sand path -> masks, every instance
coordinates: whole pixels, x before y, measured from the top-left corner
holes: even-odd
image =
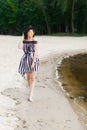
[[[18,74],[17,70],[19,63],[21,55],[22,57],[23,51],[18,49],[17,47],[19,40],[20,42],[21,37],[5,36],[0,36],[0,46],[1,44],[0,50],[1,54],[0,61],[1,68],[0,66],[0,81],[1,85],[0,90],[0,129],[7,130],[39,130],[54,130],[52,129],[59,130],[82,130],[84,129],[76,114],[73,110],[67,99],[62,92],[57,82],[56,81],[56,63],[61,60],[62,57],[79,53],[80,52],[86,52],[87,48],[87,43],[86,45],[87,37],[78,38],[70,37],[54,37],[38,36],[38,46],[39,50],[40,66],[37,78],[35,90],[34,102],[30,103],[32,102],[27,101],[28,95],[28,91],[27,82]]]

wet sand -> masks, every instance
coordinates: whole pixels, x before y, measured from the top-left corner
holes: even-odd
[[[68,91],[69,95],[69,99],[70,98],[76,102],[77,104],[78,102],[79,107],[82,108],[83,108],[80,114],[80,116],[85,123],[86,127],[87,125],[87,55],[86,53],[84,54],[80,54],[72,56],[69,57],[62,60],[60,68],[58,68],[58,70],[60,77],[58,80],[62,83],[63,88],[64,88],[67,94]],[[81,114],[82,112],[82,116]],[[78,113],[78,110],[77,111]]]

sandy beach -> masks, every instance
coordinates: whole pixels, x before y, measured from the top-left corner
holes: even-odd
[[[60,65],[61,61],[62,58],[77,54],[87,52],[87,37],[65,37],[37,36],[38,42],[38,52],[40,60],[40,65],[36,81],[36,84],[34,92],[34,101],[29,103],[28,98],[29,91],[27,82],[21,76],[18,72],[18,68],[20,59],[23,54],[23,51],[18,49],[18,43],[20,42],[21,38],[22,37],[12,36],[2,36],[1,34],[0,39],[0,46],[1,44],[0,50],[1,54],[0,59],[0,66],[1,64],[0,71],[0,103],[0,130],[86,130],[84,124],[79,118],[78,114],[74,111],[72,106],[69,101],[64,94],[61,88],[59,83],[55,79],[58,78],[58,74],[56,74],[56,64]]]

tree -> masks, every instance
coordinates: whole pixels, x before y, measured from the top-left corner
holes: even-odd
[[[50,25],[49,20],[50,22],[49,18],[49,14],[48,16],[46,3],[44,0],[36,0],[38,1],[34,0],[33,0],[37,6],[42,12],[44,17],[47,29],[48,34],[52,33],[51,32]]]
[[[74,16],[75,12],[74,14],[75,9],[74,11],[75,7],[75,4],[76,0],[72,0],[72,17],[71,24],[72,28],[72,32],[73,34],[75,30],[74,21]]]
[[[71,16],[70,14],[71,20],[71,30],[73,33],[75,29],[73,28],[75,28],[74,21],[74,16],[75,12],[74,14],[75,9],[74,11],[75,7],[75,3],[78,1],[76,0],[55,0],[53,1],[58,3],[56,4],[61,6],[61,11],[62,9],[63,14],[67,14],[66,11],[67,13],[70,9]]]

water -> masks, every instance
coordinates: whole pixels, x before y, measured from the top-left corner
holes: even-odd
[[[60,67],[56,68],[58,69],[59,76],[60,76],[58,80],[59,81],[61,82],[64,89],[68,92],[71,97],[74,97],[71,99],[75,99],[74,98],[78,101],[79,105],[85,109],[86,111],[87,112],[87,54],[77,54],[79,55],[71,56],[68,58],[63,59],[61,63]],[[84,116],[85,122],[87,125],[87,113]]]

